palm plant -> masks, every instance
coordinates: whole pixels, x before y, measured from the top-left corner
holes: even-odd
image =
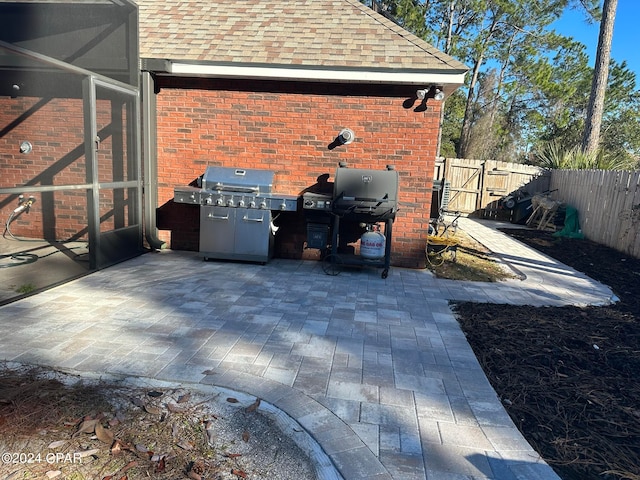
[[[610,152],[606,152],[601,148],[595,151],[589,152],[585,152],[578,146],[567,147],[554,140],[546,143],[541,146],[536,153],[535,157],[537,165],[544,168],[551,169],[589,169],[612,170],[628,170],[636,168],[637,166],[633,159],[626,156]]]

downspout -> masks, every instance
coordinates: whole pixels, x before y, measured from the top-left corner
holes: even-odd
[[[157,124],[156,95],[154,89],[154,80],[150,72],[142,71],[141,76],[142,114],[143,132],[143,150],[142,154],[143,166],[143,185],[144,221],[145,237],[150,247],[156,250],[166,248],[166,243],[157,237],[156,212],[158,196],[157,191],[158,170],[157,163]]]

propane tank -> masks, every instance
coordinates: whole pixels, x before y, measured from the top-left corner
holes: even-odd
[[[361,236],[360,243],[360,255],[366,259],[378,259],[385,256],[386,239],[384,235],[379,231],[379,227],[371,225],[367,225],[367,231]]]

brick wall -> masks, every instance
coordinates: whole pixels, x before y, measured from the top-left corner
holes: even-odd
[[[204,172],[207,165],[274,170],[275,174],[273,191],[288,194],[300,194],[317,183],[319,177],[328,173],[331,183],[338,162],[345,161],[353,168],[385,169],[391,163],[400,174],[400,209],[393,227],[392,264],[413,267],[424,267],[424,248],[430,207],[441,103],[429,99],[425,110],[414,97],[416,87],[310,84],[280,82],[228,81],[201,79],[159,78],[158,111],[158,223],[161,238],[177,249],[197,250],[198,207],[172,203],[173,187],[191,183]],[[301,257],[305,240],[304,219],[302,211],[279,218],[284,227],[277,235],[277,256]],[[352,144],[329,148],[342,128],[351,128],[357,137]]]
[[[56,187],[88,184],[84,151],[84,123],[83,104],[81,99],[20,97],[16,98],[0,97],[0,185],[5,188],[20,187],[20,191],[25,197],[34,196],[36,201],[28,213],[23,213],[10,224],[10,232],[16,236],[54,241],[65,240],[87,240],[87,195],[84,189],[64,189],[42,192],[31,191],[30,187]],[[119,120],[112,115],[110,101],[101,100],[97,102],[98,114],[98,125],[103,137],[98,154],[98,175],[101,181],[114,181],[114,170],[112,160],[112,136],[120,130]],[[114,196],[110,191],[101,192],[99,202],[101,215],[104,219],[100,227],[102,231],[114,229],[122,214],[114,215]],[[0,216],[3,229],[12,212],[18,205],[18,193],[9,195],[0,195]],[[28,153],[20,153],[20,146],[23,141],[29,141],[34,149]],[[118,210],[123,210],[127,214],[127,201],[117,197],[115,201],[121,203]]]
[[[32,195],[37,199],[29,213],[24,213],[11,224],[11,231],[15,236],[55,240],[76,237],[86,225],[86,195],[82,192],[30,192],[29,187],[52,186],[86,183],[85,171],[82,100],[22,97],[14,98],[2,97],[0,101],[0,176],[3,187],[23,187],[24,196]],[[18,194],[0,196],[0,215],[4,224],[18,204]],[[29,153],[21,153],[19,148],[22,141],[29,141],[34,149]]]

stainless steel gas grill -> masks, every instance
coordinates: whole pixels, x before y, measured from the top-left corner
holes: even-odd
[[[308,220],[308,239],[312,239],[312,245],[319,249],[322,236],[311,238],[312,234],[320,231],[323,223],[319,218],[330,215],[331,240],[328,254],[323,261],[323,267],[326,273],[333,275],[339,274],[342,265],[368,265],[383,268],[382,279],[387,277],[390,264],[392,233],[392,224],[395,219],[398,207],[397,201],[399,180],[397,171],[391,166],[384,170],[347,168],[346,164],[340,164],[335,173],[333,193],[331,198],[325,195],[303,194],[303,207]],[[358,255],[351,245],[356,241],[360,240]],[[315,232],[309,226],[316,226]]]
[[[189,187],[174,187],[174,201],[178,203],[188,203],[200,205],[200,223],[199,254],[206,259],[221,259],[251,261],[265,263],[273,256],[274,235],[277,229],[273,223],[272,211],[296,211],[298,196],[271,193],[274,172],[266,170],[219,167],[209,166],[201,178],[201,188]]]

